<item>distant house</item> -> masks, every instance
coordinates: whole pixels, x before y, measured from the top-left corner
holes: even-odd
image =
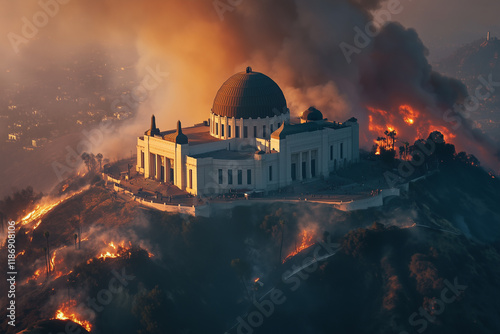
[[[48,140],[46,139],[48,138],[36,138],[38,139],[33,139],[32,142],[32,146],[35,147],[41,147],[46,144]]]
[[[9,133],[8,136],[8,141],[14,142],[19,141],[21,137],[21,133]]]

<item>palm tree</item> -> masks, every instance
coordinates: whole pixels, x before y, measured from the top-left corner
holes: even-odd
[[[49,239],[50,233],[47,231],[44,232],[44,237],[46,238],[47,248],[46,246],[47,251],[46,254],[47,252],[48,266],[47,264],[48,272],[50,272],[51,271],[50,256]]]
[[[390,130],[386,130],[384,133],[386,136],[387,137],[392,139],[392,145],[391,143],[392,149],[393,150],[394,150],[396,135],[397,134],[395,130],[389,131]],[[387,146],[389,145],[387,142]]]

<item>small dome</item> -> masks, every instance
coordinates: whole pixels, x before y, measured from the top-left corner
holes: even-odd
[[[214,100],[212,111],[215,115],[238,118],[253,119],[271,117],[288,112],[286,100],[282,91],[278,85],[269,77],[261,73],[253,71],[251,67],[247,67],[246,71],[238,73],[229,78],[220,88]]]
[[[302,121],[318,121],[323,120],[323,115],[319,110],[314,107],[310,107],[310,108],[303,112],[300,118],[301,118]]]

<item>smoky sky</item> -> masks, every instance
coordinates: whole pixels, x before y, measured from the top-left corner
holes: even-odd
[[[73,0],[59,6],[58,10],[39,31],[15,52],[7,36],[1,40],[3,51],[0,61],[4,67],[22,68],[45,59],[56,60],[71,51],[77,53],[92,44],[98,44],[117,54],[133,48],[137,55],[136,67],[138,79],[148,74],[148,68],[159,68],[168,75],[139,107],[138,117],[124,126],[106,141],[106,146],[101,149],[107,156],[125,151],[123,146],[135,147],[135,138],[148,127],[150,115],[155,113],[160,130],[172,129],[179,118],[187,125],[199,122],[207,118],[217,90],[228,77],[248,66],[273,78],[283,90],[294,118],[310,106],[318,107],[331,120],[343,121],[352,116],[359,118],[364,146],[369,143],[367,106],[389,109],[399,103],[411,104],[428,114],[430,119],[442,123],[442,111],[458,102],[468,94],[460,82],[434,73],[427,59],[429,52],[419,36],[418,31],[399,24],[388,24],[348,61],[339,45],[343,42],[354,45],[357,27],[364,30],[367,23],[373,20],[373,12],[385,8],[386,3],[376,0],[268,0],[214,1],[210,0],[160,1]],[[22,35],[23,17],[31,21],[41,9],[38,1],[22,2],[9,1],[2,4],[3,8],[0,27],[5,37],[11,32]],[[485,143],[473,136],[462,136],[468,138],[460,145],[468,149]],[[407,18],[410,4],[401,0],[402,12],[391,19],[402,21]],[[480,154],[480,158],[490,159],[494,149],[488,149]],[[466,124],[455,131],[470,132]]]

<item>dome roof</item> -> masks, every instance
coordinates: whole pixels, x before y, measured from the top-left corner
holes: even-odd
[[[249,66],[246,71],[238,73],[229,78],[220,88],[214,100],[212,111],[215,115],[239,118],[264,118],[267,116],[271,117],[288,112],[286,101],[283,93],[279,86],[269,77],[259,72],[253,72]]]
[[[300,118],[304,121],[318,121],[323,120],[323,114],[317,109],[313,107],[310,107],[310,108],[303,112]]]

